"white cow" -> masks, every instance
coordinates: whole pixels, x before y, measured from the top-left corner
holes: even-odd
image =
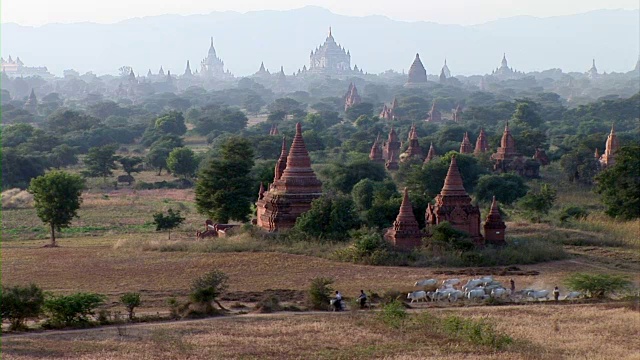
[[[504,298],[509,295],[507,289],[503,288],[499,287],[501,288],[496,288],[492,290],[490,295],[491,295],[492,298]]]
[[[447,299],[450,293],[456,290],[448,288],[447,288],[445,289],[437,289],[433,294],[432,301],[437,301]]]
[[[460,279],[455,278],[453,279],[444,280],[442,284],[446,287],[452,287],[460,283]]]
[[[481,282],[485,285],[487,285],[494,281],[492,276],[486,276],[481,278],[480,277]]]
[[[421,298],[422,299],[426,302],[427,300],[427,293],[424,291],[413,291],[415,292],[408,293],[407,298],[411,300],[410,303],[413,303],[414,301],[419,302]]]
[[[449,301],[451,301],[455,302],[460,298],[464,297],[464,293],[462,291],[458,290],[453,290],[455,291],[451,291],[448,296]]]
[[[463,287],[463,291],[467,291],[477,287],[483,283],[484,282],[480,279],[471,279],[473,280],[469,280]]]
[[[470,300],[474,300],[483,299],[485,295],[484,289],[474,289],[470,291],[469,291],[467,295],[467,298]]]
[[[548,290],[541,290],[539,291],[531,290],[526,293],[526,296],[531,298],[535,300],[538,300],[544,298],[547,300],[549,299],[549,295],[550,291]]]
[[[574,291],[569,293],[565,296],[564,300],[574,300],[579,298],[582,297],[582,293],[577,291]]]
[[[416,282],[414,285],[416,287],[420,286],[421,287],[431,287],[436,285],[438,281],[439,280],[433,279],[424,279]]]

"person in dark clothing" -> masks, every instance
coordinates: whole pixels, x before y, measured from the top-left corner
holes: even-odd
[[[361,292],[358,298],[358,302],[360,306],[360,309],[364,309],[366,304],[367,299],[367,295],[365,294],[363,290],[361,290]]]
[[[558,287],[556,286],[553,291],[554,300],[557,302],[559,300],[560,292]]]
[[[509,280],[510,284],[511,293],[513,294],[515,291],[515,281],[512,279]]]
[[[336,290],[335,295],[334,301],[333,303],[335,311],[341,311],[342,309],[342,296],[340,292]]]

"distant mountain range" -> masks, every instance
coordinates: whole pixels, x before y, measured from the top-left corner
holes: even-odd
[[[601,10],[577,15],[542,18],[523,16],[502,19],[475,26],[446,25],[429,22],[412,22],[396,21],[383,16],[354,17],[338,15],[320,7],[305,7],[290,11],[216,12],[206,15],[168,15],[130,19],[112,24],[79,23],[67,24],[50,24],[38,27],[31,27],[10,23],[2,24],[0,51],[4,58],[19,56],[26,66],[47,66],[51,72],[61,76],[62,70],[72,68],[81,72],[92,71],[98,74],[115,74],[121,65],[132,66],[137,73],[144,75],[150,68],[155,74],[161,66],[175,74],[183,74],[187,59],[195,71],[207,53],[210,35],[214,37],[217,53],[231,72],[237,76],[249,75],[257,71],[262,60],[272,73],[282,67],[289,74],[309,63],[309,52],[323,43],[330,25],[336,41],[351,52],[352,62],[371,74],[390,70],[407,71],[417,51],[430,74],[438,74],[446,57],[453,75],[486,74],[498,67],[504,51],[510,66],[517,70],[530,71],[559,68],[565,71],[587,71],[594,57],[600,71],[628,72],[636,65],[640,51],[640,10]]]

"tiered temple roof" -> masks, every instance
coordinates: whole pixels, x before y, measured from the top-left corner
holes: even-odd
[[[395,97],[391,105],[389,106],[385,105],[384,103],[383,108],[379,115],[380,119],[391,120],[395,119],[396,115],[395,116],[395,111],[398,105],[397,100]]]
[[[371,161],[384,164],[385,162],[384,158],[383,157],[383,152],[379,139],[379,135],[378,135],[370,151],[369,158]]]
[[[610,133],[607,138],[605,145],[605,150],[599,160],[601,166],[606,167],[611,166],[615,164],[615,154],[618,150],[620,146],[619,141],[615,132],[614,125],[612,125]]]
[[[421,245],[422,241],[423,233],[419,228],[419,226],[414,214],[412,205],[409,198],[407,187],[404,191],[402,203],[399,210],[399,213],[391,228],[388,228],[384,236],[386,240],[396,247],[402,249],[409,250]]]
[[[495,153],[490,156],[494,163],[494,171],[501,172],[515,172],[522,176],[534,178],[539,176],[539,171],[540,163],[531,159],[528,159],[517,152],[514,138],[512,136],[507,122],[501,141],[500,146]]]
[[[391,154],[393,151],[397,157],[398,156],[401,145],[397,134],[392,125],[387,140],[383,147],[383,156],[386,162],[391,159]]]
[[[279,135],[279,131],[277,127],[277,124],[273,123],[271,127],[269,133],[269,135]]]
[[[492,202],[490,211],[485,221],[484,227],[484,231],[485,239],[486,244],[495,245],[499,246],[506,245],[505,236],[505,232],[506,226],[504,222],[501,217],[497,201],[494,195]]]
[[[406,151],[403,155],[403,162],[412,158],[422,158],[422,152],[418,140],[415,124],[413,124],[409,133],[409,145]]]
[[[451,161],[449,169],[444,182],[444,185],[440,193],[435,199],[435,205],[428,205],[425,215],[426,224],[430,227],[441,223],[445,221],[449,222],[453,228],[468,233],[470,237],[476,245],[482,245],[484,241],[480,231],[480,212],[478,207],[471,204],[471,199],[464,188],[462,179],[454,156]]]
[[[345,96],[345,111],[352,107],[353,106],[360,104],[362,101],[360,95],[359,95],[356,87],[354,83],[350,83],[349,88],[346,95]]]
[[[431,110],[429,111],[427,121],[430,122],[440,122],[442,121],[442,117],[441,113],[436,107],[436,102],[434,99]]]
[[[286,150],[283,139],[283,147],[281,155],[276,166],[274,181],[264,195],[257,203],[257,225],[269,231],[275,231],[293,227],[297,218],[311,208],[311,202],[322,195],[322,186],[311,167],[311,161],[303,139],[301,126],[299,122],[296,126],[296,133],[289,152],[286,158],[286,165],[282,171],[282,164]]]
[[[329,29],[329,33],[325,41],[320,47],[315,49],[315,51],[311,51],[309,72],[332,74],[348,74],[354,72],[351,68],[350,64],[351,56],[349,51],[337,44],[332,34],[331,26]]]
[[[29,96],[24,106],[25,110],[26,110],[33,114],[37,114],[38,101],[33,88],[32,88]]]
[[[489,151],[488,141],[486,137],[486,133],[482,127],[476,141],[474,152],[475,156],[485,152]]]
[[[224,63],[217,55],[214,45],[213,41],[213,37],[211,37],[210,47],[208,51],[207,57],[204,58],[201,63],[201,68],[200,75],[210,78],[224,77],[226,75],[224,68]]]
[[[427,75],[426,70],[424,66],[421,61],[418,53],[416,53],[416,56],[410,68],[409,69],[407,82],[404,86],[411,86],[422,85],[427,82]]]
[[[473,153],[473,147],[471,143],[467,132],[465,132],[463,139],[460,146],[460,151],[458,151],[462,154],[469,154]]]
[[[424,161],[425,164],[429,162],[434,159],[437,155],[432,142],[431,142],[429,150],[427,155]]]

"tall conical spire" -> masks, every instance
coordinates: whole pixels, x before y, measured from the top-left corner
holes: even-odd
[[[487,216],[484,226],[485,239],[487,244],[496,245],[506,245],[505,236],[505,232],[506,226],[501,216],[497,201],[494,195],[493,198],[489,214]]]
[[[409,70],[407,84],[412,84],[427,83],[427,75],[425,67],[421,61],[418,53],[416,53],[416,56]]]
[[[430,146],[427,156],[424,161],[425,164],[429,162],[434,159],[437,155],[432,142],[431,141]]]
[[[407,250],[412,249],[421,245],[423,235],[419,228],[419,226],[414,214],[412,205],[408,193],[408,189],[404,187],[403,199],[396,219],[394,222],[392,227],[385,232],[384,238],[395,246]]]
[[[462,154],[469,154],[473,153],[473,148],[468,135],[468,132],[465,132],[462,143],[461,143],[459,152]]]
[[[260,182],[260,186],[258,194],[258,200],[262,199],[264,197],[265,189],[263,183],[264,182]]]
[[[261,62],[260,69],[259,67],[259,72],[266,72],[265,65],[264,67],[264,62]]]
[[[277,161],[274,174],[274,183],[281,178],[282,174],[286,168],[287,164],[287,158],[288,154],[286,146],[286,138],[284,135],[282,139],[281,153],[279,158]]]
[[[615,162],[615,154],[619,148],[619,141],[615,132],[614,123],[612,125],[610,133],[607,138],[605,146],[605,150],[600,159],[601,164],[606,167],[607,166],[612,166]]]
[[[394,228],[397,230],[405,230],[408,228],[418,228],[418,223],[413,212],[413,208],[411,202],[409,198],[408,191],[407,187],[404,187],[403,198],[399,211],[399,213],[394,224]]]
[[[457,165],[457,161],[455,156],[453,156],[444,182],[444,185],[440,194],[444,196],[455,195],[467,195],[466,191],[464,188],[462,179]]]
[[[476,143],[475,147],[474,154],[478,155],[479,154],[488,151],[488,143],[485,132],[483,128],[481,128]]]
[[[184,76],[189,76],[193,75],[190,67],[190,63],[188,59],[186,65],[186,66],[184,74]]]

